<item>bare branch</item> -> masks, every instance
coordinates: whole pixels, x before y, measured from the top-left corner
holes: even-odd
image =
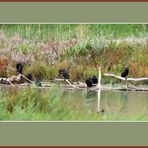
[[[147,76],[146,78],[126,78],[126,79],[120,76],[118,76],[114,74],[111,74],[107,73],[103,75],[106,76],[115,78],[125,81],[144,81],[148,80]]]
[[[60,79],[56,78],[53,80],[58,81],[65,81],[71,86],[75,88],[80,88],[78,86],[71,84],[71,82],[67,79]]]

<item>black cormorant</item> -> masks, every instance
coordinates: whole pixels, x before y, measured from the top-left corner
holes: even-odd
[[[32,75],[33,74],[29,73],[25,75],[27,76],[26,77],[30,80],[32,80]]]
[[[23,64],[19,62],[19,63],[16,64],[16,69],[18,73],[22,74]]]
[[[59,76],[60,78],[69,79],[69,74],[67,70],[65,69],[59,69]]]
[[[94,84],[97,84],[98,82],[98,78],[95,76],[94,76],[90,79],[92,79],[92,83]]]
[[[32,75],[33,74],[30,73],[26,74],[26,79],[27,77],[30,81],[27,80],[27,82],[29,82],[30,84],[30,82],[33,78],[32,79]]]
[[[122,77],[126,78],[129,72],[129,70],[127,66],[125,66],[125,68],[123,72],[121,73],[121,77]]]
[[[93,85],[92,79],[90,78],[89,78],[85,80],[85,82],[87,86],[88,87],[92,87]]]

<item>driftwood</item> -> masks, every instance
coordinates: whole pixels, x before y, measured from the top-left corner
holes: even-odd
[[[126,91],[148,91],[148,88],[138,88],[134,87],[136,88],[132,88],[128,87],[130,88],[114,88],[110,89],[113,90]]]
[[[98,89],[101,89],[101,67],[99,67],[98,74]]]
[[[119,79],[127,82],[128,81],[132,81],[136,82],[141,81],[148,81],[148,77],[142,78],[124,78],[120,76],[118,76],[114,74],[111,74],[107,73],[103,75],[106,76],[113,78]],[[143,88],[135,87],[130,87],[122,88],[124,87],[121,87],[117,88],[111,88],[109,89],[108,87],[108,90],[113,90],[128,91],[148,91],[148,88],[144,88],[143,86]]]
[[[106,76],[115,78],[125,81],[144,81],[148,80],[147,76],[146,78],[124,78],[120,76],[118,76],[114,74],[107,74],[109,73],[103,75]]]
[[[109,85],[101,85],[101,89],[98,89],[98,86],[90,88],[87,89],[89,89],[93,91],[97,91],[98,93],[98,105],[100,104],[99,101],[100,102],[99,98],[100,94],[100,91],[102,90],[121,91],[146,91],[144,92],[148,91],[148,87],[143,86],[139,86],[137,87],[133,86],[128,88],[122,85],[118,86],[115,86],[113,87]],[[83,90],[87,88],[87,87],[85,83],[81,82],[82,83],[75,83],[75,86],[77,87],[74,87],[68,84],[60,84],[60,86],[58,85],[59,88],[64,89],[74,89]],[[29,83],[25,83],[17,84],[14,85],[12,82],[12,85],[10,81],[10,84],[7,80],[8,84],[6,86],[6,83],[1,83],[0,87],[1,86],[5,86],[10,87],[8,86],[12,87],[10,86],[16,87],[14,86],[22,88],[29,87],[33,87],[35,86],[34,83],[36,82],[33,82],[33,84]],[[54,82],[44,81],[42,82],[42,86],[37,88],[43,89],[47,89],[51,87],[56,86],[56,84]],[[7,78],[0,78],[1,81],[3,79],[3,81],[7,79]],[[98,112],[100,111],[100,107],[98,106]]]
[[[19,74],[18,76],[21,76],[31,83],[34,83],[30,80],[24,75],[20,73]],[[17,71],[15,69],[11,67],[4,66],[2,67],[8,68],[14,71]],[[17,78],[16,77],[16,79],[17,79]],[[11,79],[10,80],[11,82]]]
[[[101,67],[99,67],[98,74],[98,84],[94,87],[88,89],[90,89],[96,91],[98,91],[98,113],[100,110],[100,106],[99,108],[100,100],[100,90],[111,90],[128,91],[148,91],[148,88],[133,87],[127,88],[126,86],[126,88],[122,86],[118,87],[112,87],[101,85]],[[47,88],[55,85],[55,82],[64,82],[64,81],[68,84],[60,84],[60,88],[73,89],[77,88],[78,89],[85,89],[87,87],[85,83],[83,82],[72,82],[72,83],[67,79],[60,79],[56,78],[53,80],[45,81],[41,82],[43,86],[38,88]],[[18,76],[13,76],[9,78],[0,78],[0,82],[1,84],[5,84],[15,86],[13,83],[14,79],[16,81],[14,82],[19,82],[20,77],[23,76],[26,80],[30,82],[29,84],[27,83],[16,84],[17,86],[24,87],[29,86],[34,87],[34,82],[27,79],[24,75],[20,74],[16,75]],[[141,81],[148,80],[148,78],[128,78],[126,79],[122,77],[118,76],[114,74],[112,74],[106,73],[108,74],[103,74],[106,76],[119,79],[125,81]],[[9,69],[16,70],[12,68],[11,68]]]
[[[61,82],[65,81],[66,82],[71,86],[75,88],[78,88],[78,86],[74,85],[67,79],[60,79],[56,78],[53,80],[58,81],[63,81]]]
[[[13,82],[14,83],[19,83],[21,80],[21,75],[23,77],[28,81],[33,84],[33,82],[29,80],[29,79],[24,77],[22,74],[18,74],[17,76],[12,76],[9,78],[0,78],[0,82],[1,84],[5,84],[9,85],[10,84],[14,86]]]
[[[10,80],[9,78],[0,78],[0,82],[1,84],[5,84],[14,86],[14,85]]]

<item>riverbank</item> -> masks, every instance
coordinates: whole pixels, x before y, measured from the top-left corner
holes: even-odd
[[[111,71],[115,74],[120,75],[126,65],[130,68],[129,77],[148,77],[148,52],[147,47],[148,49],[147,34],[148,36],[147,28],[142,24],[45,24],[26,24],[22,25],[16,24],[0,24],[0,77],[9,77],[15,74],[9,67],[15,67],[15,62],[21,61],[24,65],[23,74],[32,73],[33,77],[39,77],[42,81],[54,79],[58,72],[59,68],[66,68],[69,72],[71,81],[83,81],[87,78],[94,75],[98,75],[98,66],[102,66],[102,73],[107,73],[109,64],[112,63],[113,65]],[[109,78],[102,76],[102,84],[117,84],[122,83],[118,80],[112,80]],[[137,84],[147,84],[147,80],[142,82],[138,82]],[[2,66],[6,66],[5,68]]]

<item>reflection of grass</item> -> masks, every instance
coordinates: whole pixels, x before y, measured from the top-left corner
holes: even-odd
[[[1,114],[0,116],[0,120],[83,120],[100,119],[98,118],[100,117],[95,114],[89,113],[86,114],[83,110],[80,111],[75,109],[75,106],[71,104],[68,104],[65,99],[60,96],[62,96],[62,92],[58,89],[54,88],[52,88],[47,91],[41,91],[37,88],[31,89],[30,88],[24,89],[20,89],[18,90],[13,88],[6,92],[6,91],[2,90],[0,94],[0,110]]]
[[[124,120],[122,121],[129,120],[146,120],[148,119],[145,114],[139,115],[127,115],[120,112],[121,113],[109,113],[107,112],[103,115],[97,113],[95,109],[91,110],[87,110],[87,106],[86,108],[79,108],[81,107],[78,100],[77,104],[74,100],[72,101],[67,101],[67,99],[64,94],[63,96],[63,91],[62,91],[55,87],[56,88],[51,88],[47,90],[41,90],[37,88],[28,88],[24,89],[18,88],[10,88],[6,90],[1,89],[0,94],[0,110],[1,114],[0,115],[0,120],[45,120],[52,121],[50,120],[61,121],[65,120],[68,121],[72,120],[87,121],[93,121],[114,120]]]

